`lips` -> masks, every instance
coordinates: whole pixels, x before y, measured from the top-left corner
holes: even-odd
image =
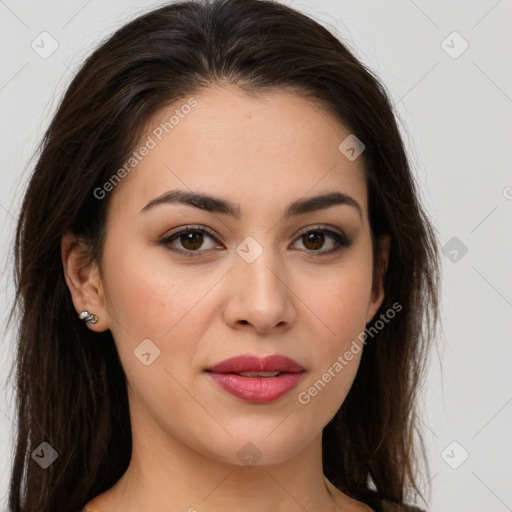
[[[262,358],[250,355],[242,355],[233,357],[223,361],[214,366],[207,368],[206,371],[217,373],[231,373],[240,374],[244,372],[252,372],[263,373],[270,372],[293,373],[300,373],[305,370],[299,363],[288,357],[276,354]]]
[[[255,356],[243,355],[228,359],[205,370],[213,381],[223,390],[231,395],[250,403],[259,404],[265,404],[275,401],[288,393],[297,386],[306,370],[298,363],[292,359],[281,355],[273,355],[262,358]]]

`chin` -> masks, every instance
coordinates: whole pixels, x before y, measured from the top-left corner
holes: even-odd
[[[233,437],[225,436],[216,440],[212,439],[205,448],[208,452],[209,456],[213,458],[235,466],[265,466],[281,464],[295,457],[311,443],[311,439],[301,438],[293,438],[287,435],[291,430],[284,427],[282,433],[272,432],[276,427],[276,422],[271,429],[246,429],[245,434],[235,435],[230,431]],[[290,429],[295,433],[298,429]],[[276,428],[281,429],[282,425]]]

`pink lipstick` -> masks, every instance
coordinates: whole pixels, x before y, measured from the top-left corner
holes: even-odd
[[[242,355],[233,357],[206,369],[210,378],[225,391],[236,397],[248,402],[258,404],[265,404],[275,401],[288,393],[298,385],[305,370],[301,365],[292,359],[282,355],[276,354],[262,358],[251,355]]]

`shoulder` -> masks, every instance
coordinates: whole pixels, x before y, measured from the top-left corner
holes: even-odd
[[[374,512],[427,512],[422,509],[412,505],[402,504],[397,503],[383,498],[373,491],[367,497],[366,501],[373,511]]]
[[[97,508],[89,502],[88,502],[80,512],[100,512],[98,508]]]
[[[417,507],[409,505],[402,504],[398,504],[385,500],[381,500],[378,507],[375,510],[375,512],[425,512],[425,511]]]
[[[346,512],[427,512],[414,506],[400,504],[384,499],[380,496],[375,491],[371,491],[366,495],[366,499],[360,501],[347,495],[335,486],[325,477],[326,484],[332,495],[335,496],[337,506]]]
[[[419,508],[413,506],[402,504],[398,504],[385,500],[379,500],[381,501],[372,502],[370,506],[362,502],[355,502],[352,507],[342,510],[347,510],[347,512],[426,512]]]

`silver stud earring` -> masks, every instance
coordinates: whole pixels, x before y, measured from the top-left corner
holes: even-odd
[[[96,324],[98,320],[97,316],[90,313],[86,311],[82,311],[79,315],[80,320],[84,321],[87,325],[87,323]]]

